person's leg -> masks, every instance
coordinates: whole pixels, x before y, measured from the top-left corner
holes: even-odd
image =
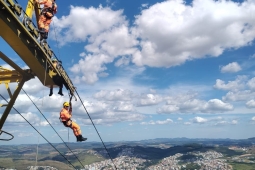
[[[63,79],[62,77],[58,77],[57,82],[58,87],[59,85],[59,90],[58,94],[62,96],[63,96],[62,90],[63,88],[63,83],[62,80],[63,82],[62,78]]]
[[[62,96],[63,96],[62,90],[63,86],[59,86],[59,90],[58,94]]]
[[[50,88],[50,92],[49,96],[52,96],[53,92],[53,86],[51,84]]]
[[[77,123],[73,122],[72,123],[71,127],[73,131],[73,132],[77,139],[77,143],[79,141],[83,141],[87,140],[87,138],[83,138],[82,136],[80,127]]]
[[[38,22],[39,31],[40,35],[40,40],[47,39],[47,33],[45,27],[46,17],[44,15],[40,15]]]

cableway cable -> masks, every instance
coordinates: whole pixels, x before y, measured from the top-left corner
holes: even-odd
[[[113,157],[111,157],[109,152],[100,135],[94,123],[93,122],[93,121],[88,112],[79,95],[76,89],[75,90],[75,91],[78,97],[84,108],[86,112],[94,127],[103,145],[106,151],[114,166],[116,170],[117,170],[116,164],[115,166],[113,159],[111,158]]]
[[[37,131],[37,133],[41,135],[41,137],[43,137],[56,151],[70,164],[75,170],[76,168],[74,166],[62,153],[51,143],[36,129],[22,114],[17,110],[13,107],[12,107],[16,112],[20,114],[20,115],[33,129]],[[8,101],[0,94],[0,95],[8,104]]]
[[[79,159],[70,148],[66,143],[65,141],[64,143],[64,141],[55,129],[47,119],[41,111],[29,96],[22,88],[23,91],[31,101],[33,104],[38,110],[48,123],[51,127],[56,133],[62,141],[71,152],[76,158],[84,168],[85,168],[85,167]]]
[[[89,114],[80,97],[75,87],[75,91],[80,100],[80,101],[82,104],[84,108],[92,123],[101,141],[106,151],[114,166],[116,170],[117,170],[117,169],[116,165],[115,165],[113,160],[110,155],[108,150],[105,145],[96,127]],[[54,26],[53,30],[54,28],[55,37],[57,44],[58,54],[60,55],[58,44],[58,41],[55,28],[54,21],[53,22],[53,28]]]

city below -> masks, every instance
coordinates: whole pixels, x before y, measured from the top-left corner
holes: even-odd
[[[62,169],[99,170],[103,169],[108,170],[122,169],[129,170],[189,170],[193,169],[200,170],[254,170],[255,166],[255,138],[244,139],[240,140],[226,139],[198,139],[176,138],[172,139],[158,139],[138,141],[118,142],[112,142],[106,143],[106,148],[102,147],[102,144],[97,142],[73,143],[66,143],[73,150],[68,150],[65,146],[65,144],[53,144],[57,151],[48,144],[41,144],[37,149],[37,145],[16,145],[12,146],[8,145],[4,145],[0,146],[0,170],[22,169],[31,170],[62,170]]]

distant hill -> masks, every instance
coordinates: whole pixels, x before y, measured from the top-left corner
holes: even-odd
[[[72,151],[71,153],[63,143],[56,143],[52,145],[56,148],[72,162],[74,162],[77,167],[79,163],[74,155],[77,155],[81,161],[82,159],[84,164],[89,164],[107,159],[109,159],[108,152],[113,159],[118,157],[125,156],[140,158],[147,160],[152,160],[149,164],[154,164],[167,157],[180,153],[184,155],[181,159],[187,159],[195,156],[189,153],[199,152],[202,153],[209,151],[214,151],[222,153],[226,157],[238,156],[244,153],[243,151],[231,150],[228,146],[234,146],[234,148],[239,148],[251,146],[255,143],[255,138],[235,140],[231,139],[199,139],[177,138],[158,138],[149,140],[135,141],[105,142],[108,153],[107,153],[101,142],[98,142],[66,143]],[[0,148],[0,168],[5,166],[10,168],[23,169],[29,165],[33,165],[36,159],[37,145],[26,145],[2,145]],[[48,144],[40,144],[38,150],[38,162],[42,165],[46,163],[51,165],[55,165],[55,167],[64,167],[63,163],[67,164],[67,160]],[[254,147],[250,147],[247,153],[254,153]],[[22,163],[26,161],[26,164]]]

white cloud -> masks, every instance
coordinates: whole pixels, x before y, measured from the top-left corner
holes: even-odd
[[[174,102],[174,103],[171,101],[167,101],[167,104],[162,106],[156,110],[159,113],[199,113],[197,112],[204,113],[216,113],[229,111],[233,110],[233,105],[224,102],[218,99],[212,99],[206,102],[207,101],[195,99],[191,99],[186,101],[179,100],[178,102],[177,98]],[[173,103],[174,104],[169,104],[169,103]]]
[[[76,75],[75,79],[75,83],[84,82],[88,84],[94,84],[98,79],[98,74],[101,74],[107,70],[106,64],[113,62],[116,59],[121,58],[116,62],[115,66],[127,65],[130,60],[130,56],[137,50],[136,45],[137,47],[138,42],[135,37],[131,34],[129,29],[128,24],[122,10],[114,11],[108,7],[103,8],[101,5],[99,8],[90,7],[90,8],[79,7],[75,7],[71,6],[71,10],[69,15],[61,17],[60,19],[56,18],[55,20],[57,27],[56,29],[59,34],[58,37],[64,37],[60,41],[62,46],[63,45],[70,42],[78,42],[82,41],[85,45],[86,52],[79,53],[82,58],[75,64],[69,69]],[[86,45],[85,42],[87,39],[88,43]],[[105,76],[109,73],[104,73]],[[82,18],[86,18],[85,20]]]
[[[97,8],[92,7],[88,8],[71,6],[71,8],[70,12],[68,16],[63,16],[60,18],[54,17],[54,25],[56,26],[55,30],[61,35],[57,36],[60,37],[60,45],[63,45],[69,42],[78,42],[87,40],[88,36],[92,36],[92,37],[99,34],[100,33],[117,26],[121,23],[125,23],[125,19],[122,15],[123,11],[122,10],[114,11],[107,7],[103,8],[104,7],[100,6]]]
[[[162,121],[160,120],[154,121],[152,120],[148,122],[142,122],[139,124],[144,125],[160,125],[169,124],[173,122],[171,119],[167,119]]]
[[[184,122],[184,125],[191,125],[191,122]]]
[[[233,120],[232,119],[231,124],[235,125],[239,123],[238,122],[237,120]]]
[[[226,94],[226,95],[222,97],[223,101],[245,101],[250,100],[254,97],[255,93],[255,92],[251,92],[250,90],[243,90],[245,91],[241,91],[231,92],[231,91]]]
[[[221,68],[221,72],[224,73],[234,73],[239,71],[242,70],[242,69],[238,63],[237,62],[233,62],[226,65],[227,66],[222,66]]]
[[[212,99],[210,100],[204,105],[203,110],[205,112],[221,112],[233,110],[233,105],[229,104],[230,103],[225,103],[222,101],[218,99]]]
[[[134,111],[134,107],[132,103],[124,102],[121,102],[117,103],[117,104],[113,109],[114,111],[121,112],[129,112]]]
[[[247,84],[250,89],[254,91],[255,91],[255,77],[254,77],[248,81]]]
[[[114,57],[133,54],[136,50],[136,48],[134,48],[138,43],[138,42],[129,32],[128,28],[126,24],[123,24],[113,28],[112,29],[100,34],[94,38],[90,38],[89,40],[92,43],[86,46],[85,45],[85,49],[90,52],[97,54],[98,53],[103,53]]]
[[[100,6],[97,8],[92,7],[88,8],[71,6],[69,15],[54,19],[56,30],[60,39],[61,45],[71,42],[84,42],[86,52],[81,52],[82,59],[77,63],[73,65],[70,69],[75,75],[75,83],[84,82],[90,84],[94,84],[99,79],[98,75],[107,71],[105,64],[115,62],[115,66],[127,65],[131,61],[138,66],[165,67],[180,65],[187,61],[205,57],[206,56],[219,56],[227,49],[238,48],[250,44],[255,37],[254,28],[255,22],[251,17],[251,12],[255,5],[254,1],[246,1],[240,4],[230,1],[198,0],[194,0],[192,5],[186,5],[184,1],[180,0],[173,0],[154,4],[146,9],[142,9],[141,14],[137,15],[133,27],[129,26],[125,16],[123,14],[123,10],[114,11],[108,7],[104,7]],[[237,69],[238,63],[232,63],[228,67],[232,65]],[[103,74],[108,75],[109,73]]]
[[[31,137],[35,135],[32,133],[18,133],[18,137],[30,137],[31,135]]]
[[[137,105],[140,106],[144,106],[155,105],[159,104],[162,100],[163,98],[161,96],[153,94],[144,94],[146,95],[141,95],[141,98],[138,100]]]
[[[76,76],[75,78],[77,83],[82,82],[86,82],[87,84],[91,84],[95,83],[98,79],[97,73],[101,73],[105,71],[107,68],[101,64],[104,64],[109,63],[113,61],[113,58],[107,55],[103,54],[97,54],[93,55],[89,54],[83,59],[80,59],[78,63],[73,65],[70,69],[70,71],[74,73]]]
[[[254,118],[253,116],[251,120],[254,121],[255,121],[255,115]]]
[[[194,122],[192,123],[197,123],[201,124],[202,123],[206,123],[208,120],[204,118],[200,117],[195,117],[192,121]]]
[[[216,125],[227,125],[229,123],[226,121],[220,121],[215,124]]]
[[[179,107],[178,107],[175,105],[165,105],[163,106],[157,110],[157,113],[177,113],[179,111]]]
[[[133,92],[132,92],[129,90],[119,89],[114,90],[116,91],[110,91],[102,90],[94,95],[94,99],[95,98],[99,100],[117,101],[130,101],[134,96]]]
[[[160,125],[164,124],[168,124],[174,122],[170,119],[165,119],[167,120],[159,121],[161,120],[156,121],[156,124],[160,124]]]
[[[255,108],[255,100],[253,99],[246,102],[246,107],[249,108]]]
[[[124,65],[128,65],[130,62],[130,58],[125,56],[121,57],[120,59],[117,59],[119,60],[115,62],[115,66],[120,67],[118,66]]]
[[[232,1],[197,0],[193,1],[192,6],[186,5],[184,1],[180,0],[171,0],[158,3],[142,11],[140,15],[136,16],[136,26],[133,31],[141,40],[141,51],[137,51],[134,55],[133,62],[138,65],[146,65],[154,67],[169,67],[182,64],[187,61],[208,56],[214,56],[216,57],[222,54],[226,49],[237,48],[248,45],[251,43],[255,36],[254,28],[255,26],[255,21],[251,16],[255,6],[254,1],[246,1],[240,4]]]
[[[247,79],[247,77],[245,76],[237,76],[237,78],[233,81],[228,81],[228,83],[226,83],[222,80],[218,79],[216,81],[216,85],[215,83],[214,88],[222,90],[227,90],[234,91],[239,90],[245,87],[245,83],[244,83]]]
[[[40,120],[38,116],[37,115],[30,112],[26,113],[21,113],[21,115],[19,114],[9,114],[9,116],[8,116],[6,121],[10,123],[25,123],[26,121],[26,120],[32,124],[40,124]]]

